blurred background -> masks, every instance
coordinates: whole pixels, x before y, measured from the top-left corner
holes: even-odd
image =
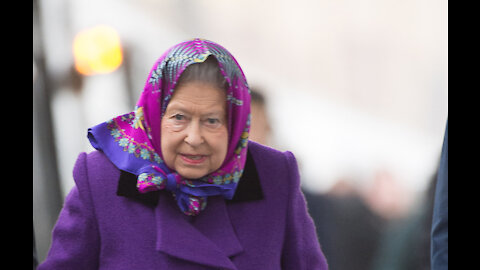
[[[33,220],[38,261],[44,260],[50,244],[51,233],[64,199],[73,185],[72,169],[79,153],[92,151],[86,136],[88,128],[118,115],[132,111],[145,83],[149,70],[160,55],[174,44],[196,37],[212,40],[226,47],[240,63],[252,89],[259,93],[258,104],[253,108],[252,139],[283,151],[289,150],[295,154],[300,167],[303,187],[312,216],[316,223],[320,242],[332,270],[353,269],[430,269],[426,268],[401,268],[399,259],[430,252],[412,239],[426,243],[429,232],[419,230],[427,228],[430,218],[430,195],[439,161],[448,111],[448,0],[402,1],[380,0],[294,0],[235,1],[231,0],[33,0],[33,169]],[[358,266],[352,269],[346,262]]]

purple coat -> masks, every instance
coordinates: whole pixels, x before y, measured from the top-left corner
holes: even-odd
[[[170,192],[162,191],[140,194],[136,189],[136,177],[115,167],[102,152],[80,153],[73,172],[76,185],[68,195],[53,232],[52,244],[46,260],[39,266],[38,270],[51,269],[116,269],[246,269],[250,270],[287,269],[298,270],[327,269],[326,261],[318,242],[313,222],[307,212],[305,200],[300,189],[297,163],[292,153],[278,151],[249,141],[246,165],[234,198],[228,201],[219,196],[209,197],[206,209],[197,217],[189,217],[180,212]]]

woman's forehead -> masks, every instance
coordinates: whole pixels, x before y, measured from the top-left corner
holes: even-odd
[[[167,107],[167,108],[179,108],[188,109],[189,106],[198,106],[216,108],[226,108],[226,95],[225,90],[217,88],[212,85],[207,83],[189,82],[179,87],[175,91]]]

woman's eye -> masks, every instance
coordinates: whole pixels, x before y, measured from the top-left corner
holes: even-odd
[[[219,123],[219,120],[214,118],[208,118],[207,121],[208,124],[215,124]]]
[[[209,127],[212,128],[216,128],[220,126],[221,125],[221,121],[217,118],[208,118],[205,120],[205,124]]]
[[[174,114],[174,119],[178,121],[181,121],[185,119],[185,116],[180,114],[176,114],[175,116]]]

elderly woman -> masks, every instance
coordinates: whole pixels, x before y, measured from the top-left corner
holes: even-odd
[[[140,98],[133,112],[119,116],[89,129],[88,138],[97,151],[80,154],[73,171],[76,185],[68,195],[53,232],[52,246],[46,259],[38,269],[261,269],[327,269],[326,261],[321,251],[299,184],[299,173],[293,153],[277,151],[248,140],[250,121],[250,93],[244,74],[233,56],[222,46],[207,40],[195,39],[174,45],[158,59],[151,70]]]

